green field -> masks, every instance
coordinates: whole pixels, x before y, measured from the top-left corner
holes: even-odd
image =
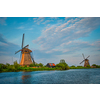
[[[27,65],[23,66],[20,66],[17,62],[16,60],[13,65],[7,64],[9,63],[3,64],[1,62],[0,67],[0,72],[11,72],[24,71],[37,71],[50,70],[62,70],[75,69],[88,69],[92,67],[88,66],[86,67],[80,66],[75,66],[73,65],[69,67],[68,64],[64,63],[66,62],[62,63],[56,64],[56,67],[52,68],[47,67],[46,64],[44,67],[42,63],[36,64],[30,64],[27,68]],[[92,66],[96,66],[96,68],[100,68],[100,65],[93,64]]]

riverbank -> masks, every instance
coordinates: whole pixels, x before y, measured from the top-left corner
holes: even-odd
[[[34,66],[34,68],[31,64],[31,68],[29,65],[28,68],[25,64],[25,66],[21,66],[17,63],[15,61],[14,65],[11,65],[7,63],[8,64],[0,64],[0,72],[13,72],[26,71],[45,71],[58,70],[63,70],[76,69],[87,69],[96,68],[100,68],[100,65],[96,65],[95,63],[95,67],[87,66],[88,67],[79,66],[75,66],[73,65],[69,67],[68,64],[65,63],[61,64],[63,63],[55,64],[57,65],[53,68],[50,68],[46,66],[39,66],[39,64]],[[41,63],[40,65],[42,65]]]
[[[64,70],[61,68],[55,67],[55,68],[41,67],[17,67],[17,68],[14,66],[10,66],[7,68],[0,68],[0,72],[13,72],[26,71],[24,72],[31,71],[46,71],[59,70]],[[76,69],[93,69],[89,67],[68,67],[70,68],[65,70]]]

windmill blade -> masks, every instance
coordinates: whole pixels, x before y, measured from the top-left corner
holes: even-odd
[[[33,63],[35,63],[34,59],[32,55],[33,54],[29,54],[31,55],[31,60],[32,58]]]
[[[22,47],[25,48],[29,46],[29,45],[24,46],[26,47]]]
[[[85,60],[84,54],[82,53],[84,60]]]
[[[89,55],[86,59],[90,57],[90,55]]]
[[[21,48],[19,51],[15,52],[15,54],[22,50]]]
[[[24,35],[23,33],[22,42],[22,47],[23,49],[24,39]]]
[[[20,53],[20,56],[19,63],[20,65],[22,53]]]
[[[19,52],[20,51],[22,51],[23,48],[19,50],[19,51],[15,52],[15,54]],[[28,47],[30,45],[26,45],[24,48]]]
[[[80,64],[84,62],[86,60],[83,60]]]

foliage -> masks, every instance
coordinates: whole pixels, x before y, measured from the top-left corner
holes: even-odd
[[[96,64],[92,64],[92,66],[98,66]]]
[[[65,63],[65,61],[66,60],[62,59],[61,58],[60,63]]]
[[[91,68],[90,65],[85,66],[88,68]]]
[[[16,62],[18,61],[14,61],[14,65],[16,69],[17,68],[21,66]]]
[[[23,66],[26,67],[27,67],[27,65]]]
[[[5,64],[8,66],[10,66],[10,64],[8,63]]]
[[[43,67],[43,64],[41,63],[37,64],[41,67]]]
[[[75,67],[73,64],[71,67]]]
[[[92,66],[96,66],[96,68],[100,68],[100,65],[93,64]]]
[[[47,67],[45,64],[43,67]]]
[[[68,64],[61,62],[63,63],[56,64],[56,68],[61,68],[59,69],[65,70],[69,69],[69,68]]]
[[[35,66],[34,62],[33,64],[30,64],[29,67],[34,67]]]
[[[96,65],[96,68],[100,68],[100,65]]]

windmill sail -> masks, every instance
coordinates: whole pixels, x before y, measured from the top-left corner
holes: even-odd
[[[84,54],[82,54],[84,59],[85,60]]]
[[[22,47],[23,49],[24,39],[24,35],[23,33],[22,42]]]
[[[31,53],[31,58],[33,62],[34,63],[35,63],[34,59]]]
[[[84,62],[86,60],[83,60],[80,64]]]

